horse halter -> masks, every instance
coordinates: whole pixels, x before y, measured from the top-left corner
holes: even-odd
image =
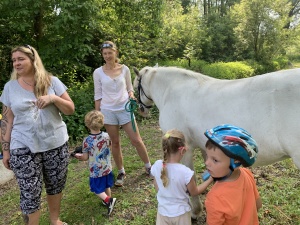
[[[141,91],[143,95],[149,100],[153,102],[153,100],[145,94],[145,93],[141,84],[142,78],[142,76],[140,76],[140,78],[138,80],[138,97],[139,107],[142,112],[144,112],[144,108],[148,108],[146,109],[152,108],[152,105],[148,106],[143,103],[141,99],[141,93],[140,95]]]

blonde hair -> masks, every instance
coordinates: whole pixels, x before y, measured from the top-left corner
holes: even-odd
[[[116,56],[115,62],[118,63],[120,62],[120,59],[118,57],[118,51],[117,47],[115,43],[111,41],[106,41],[102,43],[101,47],[101,53],[102,53],[104,48],[107,48],[111,49],[116,52],[117,58]],[[108,44],[112,46],[113,47],[105,47],[103,48],[102,46],[106,44]]]
[[[168,186],[169,180],[168,178],[166,164],[167,160],[171,154],[177,153],[180,148],[185,146],[185,139],[184,134],[180,131],[176,129],[172,129],[172,130],[167,131],[165,135],[162,138],[163,159],[163,167],[161,173],[161,177],[163,184],[164,187]]]
[[[34,89],[34,93],[37,98],[41,96],[49,94],[48,93],[48,89],[51,84],[51,78],[52,74],[47,71],[46,70],[38,53],[32,46],[28,45],[24,46],[20,46],[15,48],[11,51],[11,55],[12,54],[18,51],[23,53],[27,55],[30,59],[34,68],[35,73],[34,75],[35,85]],[[19,76],[16,70],[13,67],[13,70],[11,74],[11,80],[17,80]]]
[[[89,112],[85,115],[85,126],[88,128],[92,130],[99,130],[103,127],[104,123],[104,117],[102,113],[99,111],[97,110],[93,110]]]

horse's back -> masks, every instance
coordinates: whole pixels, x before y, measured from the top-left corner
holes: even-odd
[[[205,76],[201,84],[201,79],[190,79],[184,76],[176,81],[176,86],[171,82],[172,86],[160,84],[165,88],[164,96],[160,96],[164,104],[159,106],[160,114],[160,124],[163,130],[171,129],[175,127],[183,131],[193,146],[199,146],[203,149],[206,139],[203,134],[205,130],[220,124],[227,123],[242,127],[250,132],[257,141],[261,150],[256,165],[262,165],[269,164],[293,155],[300,144],[300,139],[298,138],[300,119],[300,93],[299,89],[300,83],[300,69],[287,70],[274,72],[249,78],[233,80],[207,79]],[[161,70],[165,76],[172,74],[171,76],[175,76],[176,71],[180,73],[189,71],[174,68],[170,69],[164,68]],[[202,76],[202,74],[192,72],[190,77],[197,76]]]

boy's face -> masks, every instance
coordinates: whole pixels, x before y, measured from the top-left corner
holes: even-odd
[[[213,177],[217,177],[215,178],[226,176],[230,171],[230,167],[229,169],[230,163],[230,158],[226,155],[217,147],[213,147],[215,148],[207,149],[206,150],[206,159],[205,161],[206,167],[208,171],[211,175]]]

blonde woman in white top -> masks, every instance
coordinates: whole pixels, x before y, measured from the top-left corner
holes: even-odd
[[[119,128],[122,127],[130,139],[131,143],[136,149],[140,157],[144,163],[147,174],[150,174],[151,163],[150,163],[146,147],[145,146],[140,135],[136,122],[135,123],[136,131],[134,131],[131,122],[131,114],[125,110],[125,106],[130,98],[135,98],[131,80],[131,76],[129,68],[125,65],[119,63],[117,47],[112,41],[105,41],[101,46],[101,52],[106,64],[96,69],[93,74],[95,96],[94,94],[95,106],[95,110],[101,110],[104,116],[104,126],[112,141],[112,152],[114,160],[118,169],[118,175],[114,186],[123,186],[124,180],[126,175],[123,162],[123,159],[120,142]]]

